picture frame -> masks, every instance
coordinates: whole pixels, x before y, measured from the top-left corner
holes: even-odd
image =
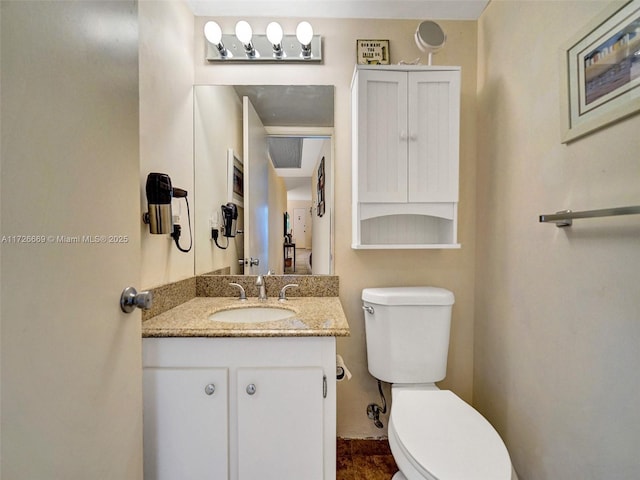
[[[232,148],[229,148],[227,152],[227,201],[234,203],[239,207],[244,208],[244,168],[242,159],[236,154]]]
[[[320,218],[324,215],[325,211],[325,157],[322,157],[318,167],[317,190],[317,214]]]
[[[372,65],[370,64],[386,65],[390,65],[390,57],[389,40],[358,39],[356,48],[357,54],[357,64],[362,65]]]
[[[579,32],[561,49],[561,91],[563,130],[562,143],[568,143],[634,114],[640,112],[640,0],[631,0],[621,6],[616,3],[605,10]]]

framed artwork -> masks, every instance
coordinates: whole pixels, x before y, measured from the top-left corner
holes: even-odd
[[[242,160],[237,156],[233,149],[229,148],[227,155],[227,176],[228,180],[227,193],[228,202],[234,203],[239,207],[244,207],[244,169]]]
[[[640,0],[632,0],[621,6],[617,3],[603,12],[581,31],[562,49],[561,55],[563,122],[564,129],[562,143],[567,143],[640,111]]]
[[[389,44],[389,40],[357,40],[357,64],[364,65],[371,64],[390,65]]]
[[[325,211],[325,157],[322,157],[318,169],[317,192],[317,214],[320,218],[324,215]]]

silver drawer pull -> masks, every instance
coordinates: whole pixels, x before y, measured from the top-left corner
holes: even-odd
[[[256,392],[256,388],[255,384],[249,384],[246,388],[246,390],[247,394],[252,395],[254,395]]]
[[[207,395],[211,395],[214,394],[215,390],[215,385],[212,383],[205,386],[204,390]]]

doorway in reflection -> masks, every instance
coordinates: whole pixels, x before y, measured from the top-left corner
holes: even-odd
[[[270,136],[268,140],[270,159],[277,175],[282,178],[286,191],[287,210],[284,215],[283,273],[303,275],[313,274],[313,262],[314,242],[317,250],[316,258],[324,254],[319,239],[325,245],[327,232],[323,232],[324,226],[320,219],[327,213],[324,203],[325,192],[324,175],[326,174],[325,159],[331,152],[331,137]]]

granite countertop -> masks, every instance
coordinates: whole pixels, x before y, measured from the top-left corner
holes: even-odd
[[[236,297],[196,297],[142,323],[142,337],[269,337],[292,336],[349,336],[349,328],[339,297],[290,297],[284,303],[275,298],[270,298],[265,301],[259,301],[254,297],[242,302]],[[292,309],[293,317],[282,320],[256,323],[233,323],[212,321],[207,317],[218,311],[251,306]]]

